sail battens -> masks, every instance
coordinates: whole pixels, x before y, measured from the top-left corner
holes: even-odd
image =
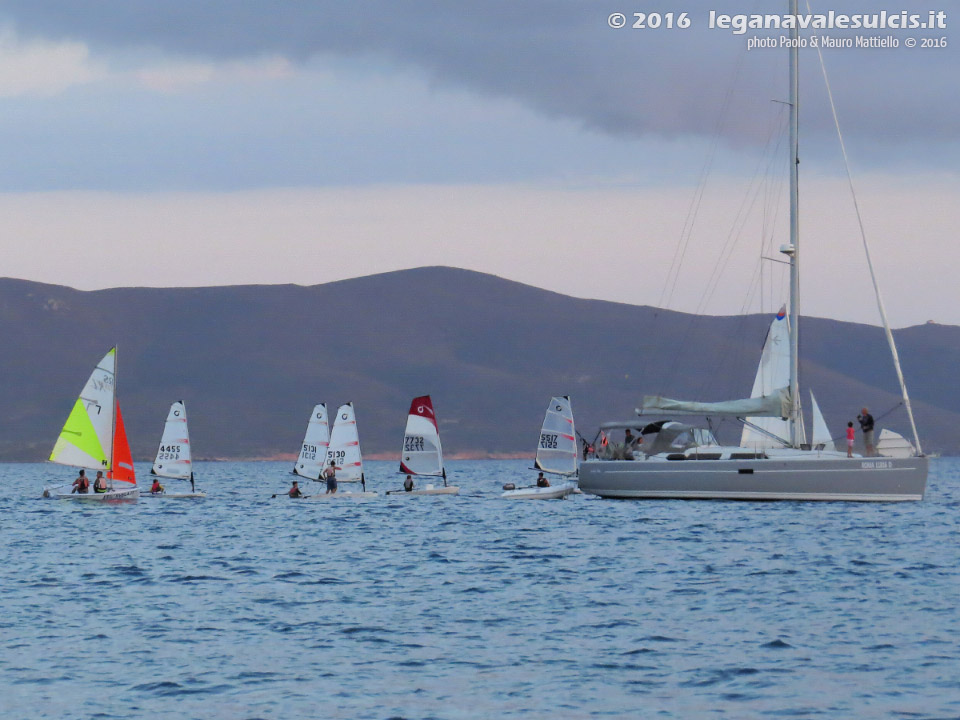
[[[579,461],[571,403],[568,396],[551,397],[541,428],[537,449],[535,464],[536,468],[545,472],[561,475],[575,475],[579,468]]]
[[[326,457],[327,465],[332,461],[337,469],[337,479],[346,482],[363,481],[363,470],[362,457],[354,409],[352,402],[339,406],[332,431]]]
[[[411,403],[406,424],[401,452],[400,472],[413,475],[442,476],[444,472],[442,448],[434,409],[430,395],[414,397]]]
[[[151,473],[155,475],[167,478],[189,480],[192,472],[191,451],[185,405],[181,400],[171,404],[164,427],[161,439]]]

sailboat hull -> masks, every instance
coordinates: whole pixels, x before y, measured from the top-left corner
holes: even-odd
[[[199,492],[172,493],[168,492],[158,493],[152,493],[148,491],[143,491],[140,495],[141,498],[174,499],[201,499],[206,498],[206,493],[198,491]]]
[[[96,493],[92,491],[87,493],[71,493],[72,485],[64,485],[44,489],[43,498],[90,502],[99,502],[125,500],[136,500],[139,496],[139,489],[135,487],[129,488],[119,488],[103,493]]]
[[[670,461],[657,459],[636,461],[594,460],[581,463],[579,487],[583,492],[607,498],[634,499],[707,499],[761,501],[783,500],[804,501],[848,501],[897,502],[922,500],[925,492],[929,461],[927,457],[897,458],[824,458],[810,452],[807,456],[750,460],[696,460]]]
[[[432,495],[459,495],[459,486],[447,486],[445,487],[433,487],[410,491],[400,490],[388,490],[386,494],[392,497],[406,497]]]

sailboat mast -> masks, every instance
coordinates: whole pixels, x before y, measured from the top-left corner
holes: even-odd
[[[116,429],[118,401],[117,400],[117,393],[118,359],[115,345],[114,350],[114,362],[112,410],[112,420],[110,440],[110,448],[107,473],[109,490],[113,490],[113,468],[115,452]]]
[[[800,446],[799,431],[801,420],[799,416],[800,401],[799,388],[799,224],[798,156],[799,136],[799,79],[798,58],[799,30],[795,22],[790,31],[789,77],[790,89],[790,214],[790,391],[791,396],[790,419],[791,444],[795,447]],[[790,0],[790,14],[796,17],[798,11],[797,0]]]

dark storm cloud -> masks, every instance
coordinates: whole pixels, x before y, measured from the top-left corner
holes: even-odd
[[[785,99],[785,53],[778,50],[744,51],[746,37],[706,27],[710,8],[727,13],[782,11],[777,2],[693,0],[684,4],[695,26],[688,30],[613,30],[606,25],[612,11],[623,11],[629,18],[638,5],[624,0],[396,1],[383,2],[222,0],[101,0],[92,2],[9,0],[0,11],[0,20],[10,21],[21,35],[83,40],[96,49],[147,47],[174,54],[229,59],[277,53],[299,62],[318,55],[371,55],[423,71],[437,83],[515,100],[547,116],[572,119],[585,127],[613,135],[709,136],[718,131],[730,142],[753,142],[769,128],[772,100]],[[959,101],[953,86],[958,64],[955,51],[912,51],[901,49],[829,51],[828,61],[844,121],[861,138],[878,142],[878,153],[906,145],[957,141]],[[804,59],[806,133],[830,129],[814,51]],[[836,0],[814,3],[813,11],[863,12],[877,10],[875,2]],[[903,0],[902,9],[926,13],[931,4]],[[644,9],[670,11],[674,2],[643,3]],[[717,109],[726,102],[729,109],[721,126]]]

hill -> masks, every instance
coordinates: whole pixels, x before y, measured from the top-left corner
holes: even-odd
[[[0,460],[45,460],[56,435],[90,370],[111,345],[118,345],[118,389],[135,458],[152,457],[169,403],[180,398],[188,404],[195,453],[205,458],[254,458],[291,454],[298,448],[308,414],[314,403],[354,401],[366,453],[397,453],[411,396],[432,394],[448,454],[531,453],[547,399],[554,394],[570,394],[581,432],[592,435],[600,421],[628,418],[643,394],[656,393],[711,401],[748,395],[769,317],[708,317],[570,297],[475,272],[432,266],[307,287],[290,285],[160,289],[124,288],[90,292],[14,279],[0,279],[0,327],[6,340],[0,351],[5,380],[0,389]],[[881,329],[870,326],[804,317],[802,382],[815,390],[828,423],[837,435],[864,403],[878,416],[898,403],[896,381]],[[896,335],[926,451],[960,451],[960,390],[951,379],[960,348],[960,327],[925,325],[899,330]],[[879,424],[906,432],[903,410],[888,416]],[[720,432],[733,439],[740,429],[726,426]]]

